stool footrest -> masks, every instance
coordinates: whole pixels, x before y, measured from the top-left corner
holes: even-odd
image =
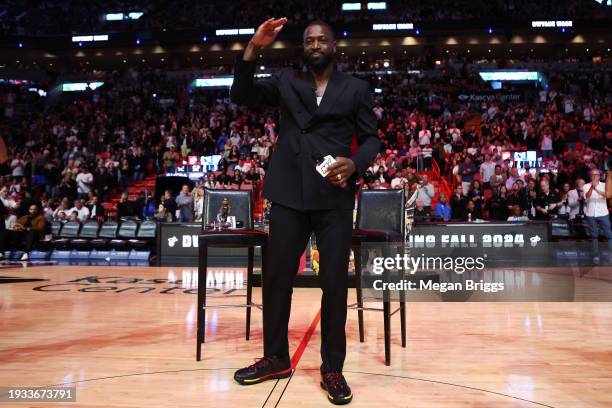
[[[259,309],[262,310],[263,308],[261,304],[257,304],[253,303],[254,304],[246,304],[226,305],[211,305],[203,306],[203,309],[224,308],[249,308],[254,307]]]
[[[384,312],[384,308],[366,307],[360,307],[355,304],[353,304],[346,307],[349,309],[356,310],[373,311]],[[392,312],[390,312],[389,316],[392,316],[400,310],[401,308],[397,307],[399,308],[396,309]]]

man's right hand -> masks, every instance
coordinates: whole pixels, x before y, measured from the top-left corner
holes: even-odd
[[[288,20],[286,17],[277,19],[271,18],[262,23],[257,29],[255,33],[249,42],[242,58],[247,61],[251,61],[255,59],[255,54],[258,49],[269,45],[274,41],[276,37]]]
[[[271,44],[275,39],[277,35],[281,30],[288,20],[286,17],[277,19],[273,18],[268,19],[258,27],[254,35],[250,41],[254,46],[259,47],[264,47]]]

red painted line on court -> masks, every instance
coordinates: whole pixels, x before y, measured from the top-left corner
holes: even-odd
[[[302,356],[304,351],[312,336],[320,320],[321,314],[321,310],[319,309],[316,315],[310,325],[308,329],[294,353],[291,359],[291,365],[294,370]]]

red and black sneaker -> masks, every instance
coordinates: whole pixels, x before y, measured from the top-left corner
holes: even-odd
[[[247,367],[237,370],[234,375],[234,379],[241,385],[250,385],[255,384],[272,379],[280,379],[290,377],[292,370],[289,358],[267,357],[262,357],[253,364]]]
[[[322,377],[321,386],[327,393],[329,401],[336,405],[342,405],[350,403],[353,397],[352,392],[345,379],[342,372],[329,372],[323,373],[322,371]]]

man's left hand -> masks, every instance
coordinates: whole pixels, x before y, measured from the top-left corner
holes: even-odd
[[[344,186],[348,180],[356,170],[355,164],[350,158],[342,157],[336,157],[336,162],[328,167],[328,173],[326,177],[333,185],[338,186]]]

